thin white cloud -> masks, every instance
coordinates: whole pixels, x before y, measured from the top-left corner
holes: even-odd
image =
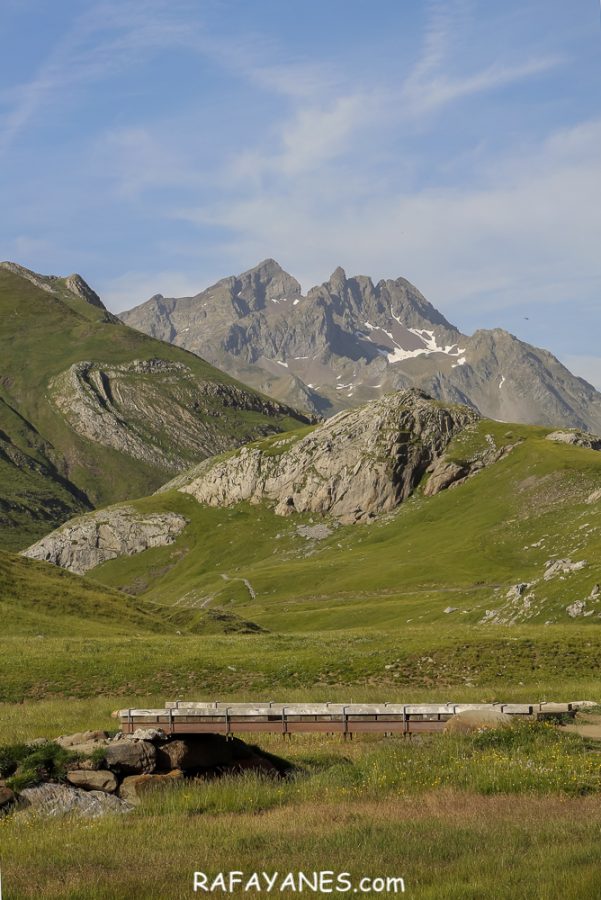
[[[400,100],[405,115],[418,118],[430,115],[447,104],[461,98],[501,88],[505,86],[543,73],[563,63],[563,58],[556,56],[539,56],[524,60],[520,59],[510,63],[499,61],[478,71],[470,73],[456,73],[457,65],[453,61],[453,55],[463,57],[463,53],[456,52],[459,36],[467,30],[471,4],[463,0],[433,0],[429,5],[427,21],[424,33],[422,50],[417,62],[404,80]]]
[[[563,57],[550,57],[532,58],[525,62],[511,65],[495,64],[474,74],[456,78],[445,75],[435,76],[425,81],[407,83],[402,93],[402,98],[406,112],[414,116],[425,116],[449,103],[464,97],[499,89],[503,87],[546,72],[564,63]]]

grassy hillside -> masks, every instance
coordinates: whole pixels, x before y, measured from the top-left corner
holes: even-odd
[[[591,494],[601,486],[601,453],[547,441],[545,429],[511,426],[512,439],[518,444],[507,458],[487,468],[463,484],[428,499],[419,492],[395,512],[370,525],[338,526],[330,521],[331,534],[321,541],[302,536],[298,527],[312,523],[306,516],[277,517],[266,507],[243,504],[226,510],[202,507],[188,496],[174,491],[134,502],[143,512],[177,510],[191,521],[174,545],[106,563],[94,571],[94,577],[108,584],[166,605],[166,616],[184,610],[222,608],[253,620],[271,631],[308,632],[350,628],[403,629],[407,624],[474,625],[487,618],[498,623],[571,623],[567,606],[587,600],[578,622],[598,625],[601,612],[600,598],[589,598],[596,584],[601,582],[601,502],[586,503]],[[488,432],[501,442],[509,426],[483,420],[475,433],[459,437],[449,452],[458,461],[470,455]],[[579,570],[544,579],[548,561],[563,558],[586,563]],[[520,598],[506,595],[516,583],[531,583]]]
[[[78,511],[151,492],[175,472],[161,461],[177,446],[176,471],[218,450],[237,445],[263,434],[294,427],[299,422],[282,410],[268,407],[261,395],[245,392],[250,399],[245,408],[209,389],[198,403],[199,390],[208,385],[237,387],[235,381],[195,356],[126,327],[100,306],[92,305],[68,289],[63,279],[51,281],[51,293],[9,270],[0,268],[0,316],[2,320],[2,355],[0,365],[0,543],[6,550],[22,547]],[[72,396],[67,396],[60,405],[61,385],[69,380],[70,367],[85,360],[105,368],[154,358],[185,366],[180,384],[167,377],[154,380],[151,387],[147,376],[122,374],[122,398],[115,397],[115,422],[124,434],[122,445],[132,444],[132,438],[153,450],[143,459],[103,442],[102,426],[97,437],[84,436],[71,417]],[[187,430],[201,434],[200,449],[190,441],[182,446],[177,425],[182,419],[176,403],[181,402],[189,419]],[[107,401],[100,392],[96,399],[91,385],[90,394],[97,403],[96,417],[106,413]],[[137,405],[143,409],[135,422],[126,421]],[[174,408],[177,412],[175,425],[166,425]],[[98,378],[107,380],[100,369]]]
[[[44,639],[61,635],[76,637],[104,637],[128,634],[137,635],[168,630],[163,617],[154,612],[152,604],[143,603],[124,594],[50,565],[0,551],[0,610],[4,639],[11,637]],[[29,656],[34,654],[25,652],[23,656],[26,663]]]
[[[601,483],[601,453],[547,441],[544,428],[511,427],[516,448],[505,458],[459,486],[429,498],[419,492],[395,512],[370,525],[338,526],[329,520],[330,534],[320,541],[301,529],[319,522],[306,516],[277,517],[267,507],[244,504],[226,509],[203,508],[191,496],[172,491],[133,502],[143,512],[174,510],[191,522],[173,544],[105,563],[90,572],[95,581],[125,592],[119,596],[161,620],[166,634],[74,641],[66,620],[22,658],[22,632],[11,632],[12,651],[0,665],[3,701],[27,697],[104,695],[162,700],[166,695],[335,699],[573,699],[582,695],[601,700],[597,678],[601,662],[596,626],[600,624],[601,603],[593,588],[601,581],[601,502],[586,502]],[[482,421],[475,432],[459,437],[449,452],[457,461],[471,455],[492,432],[500,443],[509,427]],[[582,567],[544,579],[551,560],[568,559]],[[578,600],[584,603],[578,616],[568,614]],[[51,687],[47,683],[48,667],[56,672]],[[518,583],[531,584],[520,593],[511,590]]]

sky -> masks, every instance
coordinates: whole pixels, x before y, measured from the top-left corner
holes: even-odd
[[[0,256],[46,274],[81,273],[114,311],[130,308],[158,292],[171,296],[195,294],[223,276],[239,273],[272,256],[307,289],[326,280],[336,267],[375,278],[408,277],[451,322],[469,334],[478,328],[503,327],[530,343],[550,349],[575,372],[601,388],[601,128],[600,79],[601,35],[599,0],[164,0],[1,0],[0,19]]]

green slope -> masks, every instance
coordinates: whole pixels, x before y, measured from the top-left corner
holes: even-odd
[[[92,304],[69,289],[64,279],[44,279],[51,293],[17,273],[0,267],[0,315],[2,322],[2,354],[0,358],[0,547],[18,550],[78,511],[151,492],[176,472],[213,453],[269,433],[295,427],[300,421],[292,411],[275,405],[189,353],[128,328],[99,305]],[[81,381],[93,403],[97,434],[91,436],[80,428],[71,408],[81,384],[72,389],[75,393],[60,397],[63,386],[69,382],[71,367],[85,361],[95,364],[89,382]],[[126,369],[118,372],[119,398],[111,395],[110,373],[135,361],[159,359],[175,365],[161,379]],[[102,430],[108,416],[122,435],[122,443],[126,448],[134,443],[148,453],[111,446]],[[93,377],[103,389],[97,390]]]
[[[510,455],[459,486],[428,499],[419,492],[395,512],[373,524],[338,527],[323,541],[306,540],[296,528],[311,521],[306,517],[277,517],[266,507],[243,504],[226,510],[202,507],[190,497],[174,491],[134,502],[143,512],[171,510],[182,512],[191,522],[174,545],[106,563],[94,571],[94,577],[110,585],[192,613],[218,608],[231,610],[271,630],[308,632],[351,627],[401,629],[409,623],[477,624],[493,609],[498,624],[574,621],[565,609],[578,600],[588,600],[580,623],[599,623],[601,599],[589,599],[596,583],[601,582],[601,502],[587,503],[590,494],[601,486],[601,453],[546,441],[546,429],[512,425],[513,439],[522,439]],[[458,439],[449,454],[460,460],[473,452],[473,444],[491,433],[501,442],[509,426],[483,420],[476,434]],[[552,558],[569,558],[574,562],[587,561],[581,569],[545,580],[546,563]],[[516,602],[505,595],[518,582],[535,583]]]
[[[152,604],[144,603],[91,580],[80,577],[46,563],[38,562],[0,551],[0,614],[2,618],[2,632],[4,637],[27,636],[42,638],[62,635],[81,636],[137,635],[170,630]]]

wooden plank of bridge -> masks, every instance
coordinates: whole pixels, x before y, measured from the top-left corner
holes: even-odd
[[[227,703],[219,701],[168,701],[163,709],[129,709],[120,711],[123,732],[133,733],[138,727],[160,727],[170,734],[217,733],[224,734],[262,732],[288,734],[310,732],[353,734],[358,733],[435,733],[442,730],[446,721],[456,712],[496,709],[513,716],[542,718],[575,712],[570,703],[510,704],[406,704],[276,703],[272,701],[259,703]]]

